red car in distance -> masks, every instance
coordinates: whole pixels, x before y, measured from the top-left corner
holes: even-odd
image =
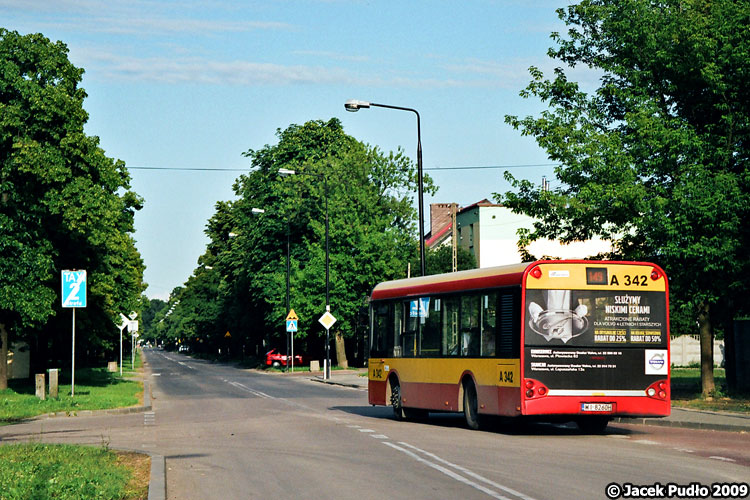
[[[287,360],[292,357],[279,353],[277,349],[273,349],[267,353],[265,359],[266,366],[271,366],[276,367],[283,366],[287,366]],[[294,366],[302,366],[304,361],[303,355],[294,355]]]

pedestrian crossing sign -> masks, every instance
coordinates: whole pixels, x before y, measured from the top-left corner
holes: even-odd
[[[298,330],[297,323],[298,319],[293,319],[295,320],[286,320],[286,331],[289,332],[297,332]]]

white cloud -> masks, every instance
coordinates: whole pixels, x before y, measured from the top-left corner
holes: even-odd
[[[112,51],[79,48],[74,51],[77,64],[84,66],[88,77],[117,81],[136,81],[168,84],[191,83],[238,86],[328,84],[385,87],[434,88],[463,87],[486,87],[497,86],[491,79],[478,80],[406,76],[398,74],[368,73],[336,66],[268,63],[238,60],[230,61],[218,61],[214,59],[197,57],[159,57],[143,58],[123,56]]]
[[[292,54],[330,59],[351,62],[368,62],[371,58],[368,56],[363,56],[349,55],[328,51],[318,51],[307,50],[303,51],[293,51]]]
[[[295,26],[284,22],[243,19],[235,12],[225,12],[232,9],[231,5],[217,5],[215,10],[208,9],[209,6],[192,2],[155,2],[139,0],[122,1],[110,0],[103,5],[101,1],[87,0],[0,0],[0,9],[6,9],[18,15],[33,16],[35,26],[78,32],[136,35],[181,34],[204,34],[232,32],[244,32],[256,30],[296,30]]]
[[[596,86],[603,72],[580,65],[574,68],[569,68],[559,61],[553,60],[548,57],[538,59],[519,59],[509,62],[502,62],[469,58],[459,62],[444,63],[443,68],[447,71],[464,75],[479,75],[494,81],[493,87],[518,88],[525,87],[530,80],[529,67],[535,66],[542,70],[547,78],[552,78],[555,67],[564,67],[566,73],[571,81],[577,81],[582,87],[589,88]]]

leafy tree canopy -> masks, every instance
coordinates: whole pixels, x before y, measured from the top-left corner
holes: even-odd
[[[653,260],[667,268],[677,311],[683,311],[710,331],[712,319],[726,326],[738,309],[747,308],[749,259],[747,255],[750,213],[750,172],[748,165],[750,123],[748,81],[750,74],[750,3],[732,0],[669,0],[661,2],[642,0],[587,0],[557,11],[569,28],[567,35],[552,34],[556,47],[549,50],[549,55],[564,65],[588,67],[602,75],[597,90],[587,94],[558,67],[550,79],[531,67],[532,80],[521,96],[538,98],[549,107],[537,117],[506,116],[506,121],[525,135],[533,135],[552,160],[561,162],[555,173],[562,186],[550,191],[541,191],[531,183],[510,178],[516,191],[498,197],[509,207],[539,219],[530,233],[524,234],[524,242],[542,237],[558,238],[564,241],[583,240],[598,235],[615,243],[614,257]]]
[[[325,246],[326,206],[329,223],[329,297],[332,313],[339,319],[334,328],[349,336],[355,331],[360,310],[374,285],[381,281],[406,275],[407,263],[417,250],[412,197],[417,183],[415,166],[400,150],[386,154],[347,135],[337,119],[290,126],[277,132],[279,143],[246,152],[256,170],[237,179],[234,189],[238,199],[219,203],[206,231],[211,240],[192,281],[212,271],[218,278],[210,283],[221,302],[220,310],[208,311],[215,319],[194,330],[183,329],[182,334],[220,339],[230,330],[233,342],[254,346],[250,353],[260,352],[260,347],[283,346],[285,337],[287,236],[289,241],[290,306],[298,314],[300,329],[295,338],[307,343],[308,354],[318,354],[325,348],[320,338],[325,332],[316,320],[326,311],[326,250]],[[199,315],[197,305],[190,306],[186,298],[189,289],[198,283],[189,281],[172,316],[174,322]],[[283,177],[278,173],[281,168],[295,171],[295,175]],[[434,190],[431,180],[427,177],[424,188],[430,193]],[[254,213],[254,208],[265,212]]]
[[[93,349],[110,347],[116,334],[113,324],[120,311],[135,310],[144,287],[142,281],[143,264],[132,237],[134,211],[140,208],[142,201],[130,188],[130,178],[123,162],[110,159],[99,146],[98,138],[85,135],[84,128],[88,116],[83,107],[85,91],[79,87],[83,70],[72,65],[67,57],[67,47],[61,42],[52,42],[40,34],[23,35],[0,28],[0,277],[0,322],[17,335],[35,339],[34,345],[45,352],[59,331],[68,329],[54,324],[54,317],[59,311],[60,270],[65,269],[87,269],[89,278],[88,306],[81,314],[83,340]]]

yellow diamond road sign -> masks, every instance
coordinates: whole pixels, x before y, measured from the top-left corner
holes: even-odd
[[[286,318],[287,321],[294,321],[298,320],[298,317],[293,309],[290,309],[290,310]]]
[[[330,329],[337,320],[329,311],[326,311],[319,319],[319,321],[327,330]]]

